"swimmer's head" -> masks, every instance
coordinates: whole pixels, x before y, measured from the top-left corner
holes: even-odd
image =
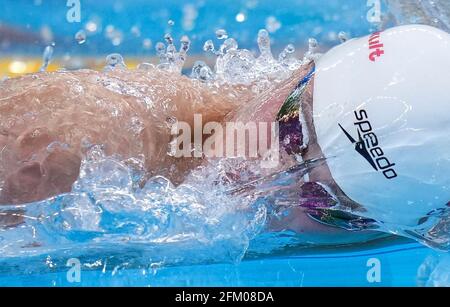
[[[327,158],[332,175],[338,185],[348,197],[367,208],[366,216],[387,223],[412,226],[419,224],[419,220],[435,209],[445,207],[450,199],[450,34],[432,27],[419,25],[411,25],[394,28],[359,39],[352,40],[331,50],[318,61],[314,89],[314,121],[319,145]]]

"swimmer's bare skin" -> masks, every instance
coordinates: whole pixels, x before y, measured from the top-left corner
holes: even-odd
[[[81,161],[89,145],[102,144],[107,155],[118,154],[124,159],[135,158],[144,160],[149,175],[162,175],[180,184],[191,169],[202,163],[202,159],[173,158],[167,154],[171,137],[170,124],[174,119],[193,124],[193,114],[202,114],[204,122],[243,121],[272,122],[285,99],[295,87],[299,79],[308,73],[310,67],[305,67],[293,73],[292,77],[262,94],[255,97],[251,90],[245,87],[218,87],[214,90],[190,79],[157,69],[148,72],[120,70],[104,73],[89,71],[46,73],[26,76],[3,82],[0,93],[0,188],[0,204],[19,204],[32,202],[70,191],[72,185],[79,175]],[[359,241],[358,237],[347,232],[316,223],[306,216],[303,208],[291,208],[291,214],[286,219],[270,221],[270,228],[274,230],[291,230],[301,233],[308,233],[311,241],[330,241],[328,237],[333,237],[333,241]],[[284,154],[279,169],[266,172],[283,171],[294,165],[296,160]]]
[[[174,119],[192,123],[194,113],[202,114],[206,121],[221,121],[227,113],[251,97],[248,90],[235,88],[225,92],[224,88],[214,92],[188,78],[158,70],[149,72],[129,71],[124,70],[107,73],[88,71],[49,73],[30,75],[4,82],[0,95],[0,187],[3,186],[0,196],[0,203],[20,204],[44,199],[51,196],[70,191],[71,186],[78,176],[81,159],[87,144],[102,144],[107,155],[118,154],[123,158],[138,158],[143,160],[150,175],[164,175],[176,183],[180,183],[188,171],[201,161],[190,159],[175,159],[167,155],[170,136],[169,122]],[[70,146],[55,146],[50,150],[46,147],[55,142]]]

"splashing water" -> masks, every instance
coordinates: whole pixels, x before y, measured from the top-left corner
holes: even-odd
[[[146,175],[141,161],[123,161],[118,156],[106,157],[101,147],[87,144],[91,148],[82,163],[80,175],[71,192],[43,201],[21,206],[3,206],[0,210],[0,217],[14,217],[12,222],[16,227],[0,229],[0,253],[3,258],[12,258],[25,254],[30,256],[46,254],[52,255],[48,263],[57,266],[58,253],[70,251],[71,255],[87,256],[94,250],[106,249],[114,253],[135,248],[141,255],[133,260],[165,264],[179,263],[239,261],[246,252],[250,241],[264,228],[267,212],[266,206],[248,197],[229,195],[224,170],[219,166],[211,168],[206,167],[196,170],[185,184],[176,187],[166,178],[154,177],[144,181]],[[269,33],[264,30],[260,31],[258,39],[260,57],[255,57],[249,50],[239,49],[238,43],[223,30],[216,33],[218,39],[223,41],[217,51],[212,41],[205,43],[205,50],[216,55],[217,61],[214,70],[202,61],[196,62],[190,76],[203,82],[235,83],[246,84],[257,81],[273,79],[280,80],[289,76],[290,71],[300,66],[303,62],[295,59],[293,46],[288,45],[276,61],[271,53]],[[186,36],[181,37],[179,50],[175,45],[175,41],[170,34],[166,34],[163,41],[154,45],[160,62],[158,68],[181,73],[190,47],[190,39]],[[127,68],[121,54],[109,54],[106,59],[105,71]],[[54,49],[50,45],[44,53],[44,70],[48,67]],[[154,69],[154,64],[142,62],[137,68],[144,71]],[[47,150],[54,150],[54,146],[68,146],[63,144],[52,144]]]
[[[251,51],[244,49],[239,49],[237,41],[233,38],[229,38],[225,30],[217,30],[216,35],[219,40],[225,40],[217,50],[212,40],[206,41],[203,47],[204,51],[217,56],[215,70],[213,71],[203,63],[198,63],[194,67],[191,76],[198,79],[200,70],[204,67],[204,75],[208,76],[205,80],[209,80],[214,79],[220,83],[237,84],[244,84],[249,85],[255,82],[255,91],[260,92],[267,88],[269,82],[279,82],[288,78],[293,71],[312,59],[317,59],[316,48],[310,49],[309,56],[302,61],[294,57],[295,49],[292,45],[288,45],[279,56],[277,61],[273,56],[271,49],[270,36],[267,30],[263,29],[258,32],[258,45],[260,54],[257,58]]]
[[[218,29],[215,33],[217,39],[222,42],[217,49],[212,39],[208,40],[204,43],[203,50],[207,53],[211,54],[217,57],[214,69],[210,68],[204,61],[197,61],[193,66],[190,77],[205,82],[216,82],[219,84],[244,84],[246,85],[255,84],[254,88],[255,92],[260,92],[268,88],[270,82],[281,82],[290,76],[292,72],[299,68],[300,66],[313,60],[317,60],[321,56],[317,52],[318,44],[316,40],[310,39],[310,49],[302,61],[296,58],[294,45],[289,44],[281,53],[276,60],[272,53],[269,32],[264,29],[260,30],[258,34],[258,43],[260,54],[257,58],[251,51],[244,49],[239,49],[238,43],[234,38],[230,37],[225,29]],[[187,36],[183,36],[180,41],[181,45],[180,50],[177,51],[173,38],[170,34],[166,34],[164,38],[166,43],[158,42],[155,46],[156,53],[159,59],[158,68],[175,72],[181,72],[185,63],[190,45],[190,41]]]
[[[215,261],[239,261],[243,256],[251,239],[259,233],[265,222],[266,210],[263,206],[251,205],[250,201],[242,198],[232,198],[224,192],[226,187],[219,184],[221,178],[217,173],[202,168],[196,178],[204,178],[176,187],[164,177],[153,177],[140,187],[144,175],[140,161],[123,161],[116,157],[105,157],[101,147],[97,145],[91,147],[82,164],[79,179],[74,183],[72,192],[44,201],[21,206],[6,206],[0,208],[0,216],[21,216],[20,227],[0,229],[0,253],[3,258],[14,257],[19,253],[30,256],[70,249],[74,253],[89,251],[90,244],[113,250],[125,245],[129,248],[134,246],[141,251],[151,253],[153,262],[161,261],[167,264]],[[149,261],[138,257],[137,261]],[[189,257],[195,253],[195,258]]]
[[[204,51],[217,57],[215,68],[211,69],[205,62],[198,61],[194,64],[190,77],[205,82],[214,82],[232,84],[248,84],[255,83],[254,90],[256,93],[268,88],[270,82],[277,82],[282,81],[289,77],[291,73],[307,61],[319,57],[315,53],[317,42],[315,48],[310,48],[309,55],[302,61],[295,58],[295,49],[292,45],[288,45],[279,56],[277,60],[273,57],[270,46],[270,38],[267,30],[261,30],[258,35],[258,44],[260,52],[260,56],[256,57],[248,50],[238,48],[238,43],[234,38],[230,38],[225,29],[218,29],[215,34],[217,39],[223,42],[217,50],[212,40],[206,41],[203,47]],[[169,33],[164,36],[165,43],[159,41],[155,46],[156,53],[159,59],[158,68],[178,73],[182,71],[191,42],[187,36],[181,37],[179,50],[175,47],[174,39]],[[145,65],[138,65],[142,70],[151,67]],[[108,64],[111,61],[107,61],[107,69],[116,66]],[[146,45],[150,46],[152,42],[148,41]]]
[[[180,42],[180,48],[178,51],[174,43],[174,39],[170,34],[166,34],[164,38],[167,43],[158,42],[155,47],[157,55],[159,58],[159,64],[157,67],[160,69],[166,70],[174,72],[181,73],[182,70],[187,57],[187,53],[189,50],[191,43],[189,37],[185,35],[181,37]]]
[[[228,38],[228,34],[226,30],[222,29],[219,29],[215,32],[217,39],[222,40],[226,39]]]
[[[116,54],[111,54],[107,56],[106,61],[106,65],[104,69],[104,71],[108,71],[116,69],[125,69],[126,67],[123,57],[119,54],[115,53]]]
[[[197,79],[201,81],[206,82],[213,80],[214,74],[210,67],[204,62],[202,61],[198,61],[194,63],[190,77],[194,79]]]

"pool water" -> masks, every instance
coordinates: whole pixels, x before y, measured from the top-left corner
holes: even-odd
[[[397,245],[363,247],[324,252],[310,252],[305,254],[286,256],[276,256],[260,259],[247,259],[238,264],[209,264],[165,267],[149,269],[126,269],[120,268],[104,270],[82,269],[80,276],[80,282],[69,282],[67,276],[70,268],[55,270],[50,269],[46,272],[24,276],[18,273],[11,275],[0,274],[0,286],[134,286],[150,286],[154,287],[165,286],[199,286],[203,287],[216,286],[233,286],[242,287],[267,286],[304,287],[323,286],[327,287],[336,286],[342,286],[346,287],[357,286],[367,287],[444,285],[448,287],[448,270],[438,276],[432,272],[434,267],[429,262],[438,262],[444,255],[412,242],[403,242]],[[379,278],[374,280],[366,276],[372,276],[370,271],[375,263],[380,265]],[[43,267],[46,259],[41,257]]]
[[[215,38],[214,31],[223,28],[245,48],[255,47],[256,34],[259,29],[269,26],[279,49],[290,43],[297,45],[305,44],[309,37],[313,36],[327,44],[338,42],[337,33],[344,30],[353,36],[360,36],[366,34],[372,26],[366,19],[367,6],[365,1],[355,1],[329,0],[326,4],[313,0],[286,0],[281,7],[279,1],[271,0],[258,1],[254,0],[228,0],[225,6],[221,1],[206,0],[195,0],[185,1],[169,0],[164,2],[143,0],[126,1],[122,0],[107,0],[101,1],[87,0],[81,1],[81,23],[69,23],[66,19],[67,8],[64,1],[54,0],[5,0],[0,16],[1,23],[37,35],[33,44],[23,40],[3,46],[4,52],[18,54],[40,54],[49,38],[57,44],[56,54],[100,55],[116,52],[130,56],[154,54],[154,48],[146,49],[143,43],[143,39],[150,39],[155,47],[156,42],[163,39],[164,33],[170,31],[175,38],[185,34],[193,40],[192,52],[201,53],[203,44],[207,39]],[[86,42],[79,46],[73,37],[81,29],[90,29],[91,23],[95,23],[95,31],[86,30],[88,35]],[[104,31],[114,31],[116,40],[104,36]],[[169,19],[174,21],[173,27],[168,25]]]

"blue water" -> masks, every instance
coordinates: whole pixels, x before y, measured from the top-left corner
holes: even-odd
[[[0,275],[0,286],[160,286],[276,286],[299,287],[326,286],[357,286],[368,287],[391,286],[415,286],[430,285],[430,276],[433,269],[422,265],[431,259],[438,261],[443,255],[415,243],[403,243],[398,245],[383,247],[360,248],[356,251],[351,249],[324,252],[310,251],[305,255],[289,256],[274,256],[263,259],[249,259],[237,264],[209,264],[140,269],[126,269],[126,267],[117,267],[103,270],[101,264],[99,270],[85,268],[81,271],[80,282],[68,282],[67,277],[68,268],[55,268],[39,274],[26,274]],[[377,259],[381,266],[379,282],[369,282],[367,278],[371,259]],[[430,272],[421,273],[420,267],[430,268]],[[45,267],[46,258],[42,256],[41,263]],[[448,271],[445,276],[448,283]]]
[[[12,26],[27,33],[36,35],[31,44],[18,42],[13,44],[0,44],[0,51],[17,54],[40,54],[46,43],[40,34],[44,26],[53,33],[53,41],[57,43],[56,55],[61,54],[101,55],[116,52],[128,55],[147,55],[151,52],[142,48],[142,40],[146,38],[151,39],[154,44],[163,39],[163,33],[170,30],[175,38],[185,34],[191,36],[193,53],[199,53],[205,41],[215,37],[214,31],[224,27],[229,34],[238,40],[242,47],[255,48],[257,29],[264,28],[269,17],[275,17],[281,24],[279,29],[271,33],[275,49],[279,50],[289,43],[304,46],[310,36],[314,36],[325,44],[338,44],[336,33],[343,30],[353,36],[360,36],[368,33],[373,28],[366,18],[367,7],[366,1],[354,0],[347,1],[337,0],[318,1],[314,0],[285,0],[282,6],[277,0],[230,0],[226,1],[200,0],[183,1],[171,0],[165,1],[163,6],[160,1],[136,0],[132,1],[118,0],[106,0],[100,1],[82,0],[81,23],[69,23],[66,19],[66,1],[56,0],[3,0],[0,15],[0,24]],[[74,36],[89,20],[96,20],[103,31],[108,25],[112,25],[125,36],[121,45],[115,46],[101,32],[88,37],[87,42],[80,46],[74,41]],[[137,26],[140,30],[141,35],[136,37],[130,33],[133,26]],[[191,23],[186,21],[186,16],[190,11],[195,12],[195,17]],[[235,16],[240,13],[245,15],[245,22],[237,22]],[[171,18],[176,24],[171,28],[167,24]]]
[[[247,229],[234,228],[224,220],[218,229],[201,229],[194,232],[197,238],[201,235],[209,240],[204,245],[187,241],[187,245],[161,246],[124,240],[126,235],[142,236],[140,225],[150,226],[159,218],[137,210],[130,215],[108,214],[108,207],[104,206],[106,213],[99,225],[116,245],[103,245],[94,239],[102,236],[93,229],[86,231],[87,226],[77,224],[77,220],[70,215],[64,217],[75,230],[65,231],[60,220],[49,220],[49,224],[31,225],[30,229],[22,228],[15,235],[15,244],[27,246],[27,251],[34,250],[33,242],[28,231],[36,227],[50,248],[48,252],[36,245],[34,252],[6,253],[0,254],[0,286],[395,286],[432,285],[437,282],[448,285],[449,273],[441,268],[447,264],[446,256],[416,243],[403,240],[388,239],[365,245],[344,247],[312,248],[285,241],[287,236],[278,235],[271,246],[262,247],[250,235],[241,241],[235,239],[247,233]],[[51,30],[56,46],[55,57],[70,54],[97,56],[115,52],[128,56],[155,54],[142,48],[142,39],[149,38],[154,43],[162,39],[164,32],[171,31],[174,36],[189,34],[193,42],[193,53],[200,53],[204,41],[214,36],[214,30],[224,28],[246,48],[254,49],[257,30],[266,26],[267,17],[276,17],[281,27],[272,33],[274,49],[280,49],[290,42],[302,47],[311,35],[326,45],[337,44],[336,32],[345,31],[352,36],[360,36],[370,32],[374,27],[366,21],[366,1],[354,0],[285,0],[281,6],[280,1],[270,0],[249,1],[239,0],[219,1],[204,0],[190,1],[165,0],[163,5],[158,1],[82,0],[82,23],[71,24],[66,21],[65,0],[3,0],[0,12],[0,24],[31,35],[32,39],[26,42],[12,42],[0,36],[0,55],[39,55],[47,43],[40,33],[44,27]],[[86,44],[78,45],[72,37],[89,21],[99,19],[102,28],[113,25],[125,35],[119,46],[114,46],[101,32],[88,37]],[[74,257],[79,258],[82,264],[80,282],[70,283],[67,278],[67,260]],[[381,265],[381,282],[370,283],[367,277],[370,259],[376,259]],[[201,222],[211,216],[183,211],[180,220]],[[68,195],[55,200],[47,213],[57,212],[60,208],[67,209]],[[182,23],[186,12],[186,4],[198,15],[189,27]],[[229,223],[252,220],[252,218],[230,214]],[[173,227],[172,221],[163,227],[165,232],[187,230]],[[138,38],[130,34],[130,29],[138,25],[141,34]],[[17,250],[4,245],[7,239],[0,236],[0,243],[4,251]],[[240,13],[245,14],[245,22],[238,22],[235,16]],[[167,23],[170,18],[175,24],[171,29]],[[221,241],[216,238],[226,234],[226,240]],[[146,228],[144,234],[155,235]],[[246,252],[242,261],[240,252]],[[76,232],[79,226],[84,232]]]

